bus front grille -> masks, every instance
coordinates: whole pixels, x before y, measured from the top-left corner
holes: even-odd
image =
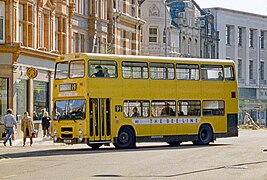
[[[64,131],[73,132],[73,128],[71,127],[61,127],[61,132],[66,132]]]
[[[72,139],[73,137],[73,135],[71,134],[61,134],[61,136],[64,140],[64,138],[68,139]]]

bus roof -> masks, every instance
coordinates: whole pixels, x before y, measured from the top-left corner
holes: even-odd
[[[95,59],[99,58],[114,59],[121,59],[125,60],[127,57],[127,60],[152,60],[153,58],[153,61],[186,61],[203,62],[207,62],[212,63],[210,62],[217,63],[234,63],[234,61],[233,60],[217,59],[213,59],[197,58],[193,58],[175,57],[170,57],[152,56],[145,56],[127,55],[108,54],[89,53],[73,53],[69,54],[62,55],[57,59],[64,60],[68,60],[82,58],[88,57],[89,58]]]

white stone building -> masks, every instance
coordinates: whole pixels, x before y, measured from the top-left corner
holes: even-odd
[[[141,55],[168,56],[196,57],[200,57],[200,29],[198,16],[200,15],[199,10],[195,6],[191,0],[167,0],[169,1],[161,0],[144,0],[141,5],[141,18],[147,21],[143,27],[142,36],[142,46]]]
[[[146,21],[142,29],[142,42],[141,53],[142,55],[159,56],[179,56],[179,30],[175,26],[171,25],[171,20],[170,13],[169,9],[163,0],[145,0],[141,6],[141,18]],[[165,31],[166,28],[166,33]]]
[[[267,16],[266,16],[222,8],[211,8],[210,10],[215,18],[215,25],[218,32],[219,30],[219,59],[232,59],[236,62],[239,91],[240,120],[241,122],[246,111],[251,113],[252,117],[258,121],[262,125],[266,125],[267,90],[267,41],[266,43],[267,35]]]

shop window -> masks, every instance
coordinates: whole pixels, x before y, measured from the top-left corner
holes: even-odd
[[[24,112],[27,111],[27,101],[28,93],[27,80],[21,79],[16,79],[16,86],[15,84],[16,90],[16,104],[17,120],[19,122],[21,122],[21,120],[23,117]]]
[[[8,106],[8,79],[6,78],[0,78],[0,123],[3,123],[3,118],[6,113]]]
[[[49,83],[47,82],[37,81],[33,81],[33,88],[34,94],[33,99],[33,109],[38,115],[40,114],[42,110],[49,111],[48,106],[49,108]]]

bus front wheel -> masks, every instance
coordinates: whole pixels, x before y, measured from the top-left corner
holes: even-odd
[[[211,130],[210,126],[206,125],[202,125],[204,126],[201,126],[198,134],[198,139],[197,141],[193,141],[193,144],[200,145],[208,145],[212,140],[212,128]]]
[[[133,131],[130,127],[123,127],[119,132],[118,136],[118,140],[116,144],[114,144],[116,148],[130,148],[135,147],[136,143],[135,133]]]

